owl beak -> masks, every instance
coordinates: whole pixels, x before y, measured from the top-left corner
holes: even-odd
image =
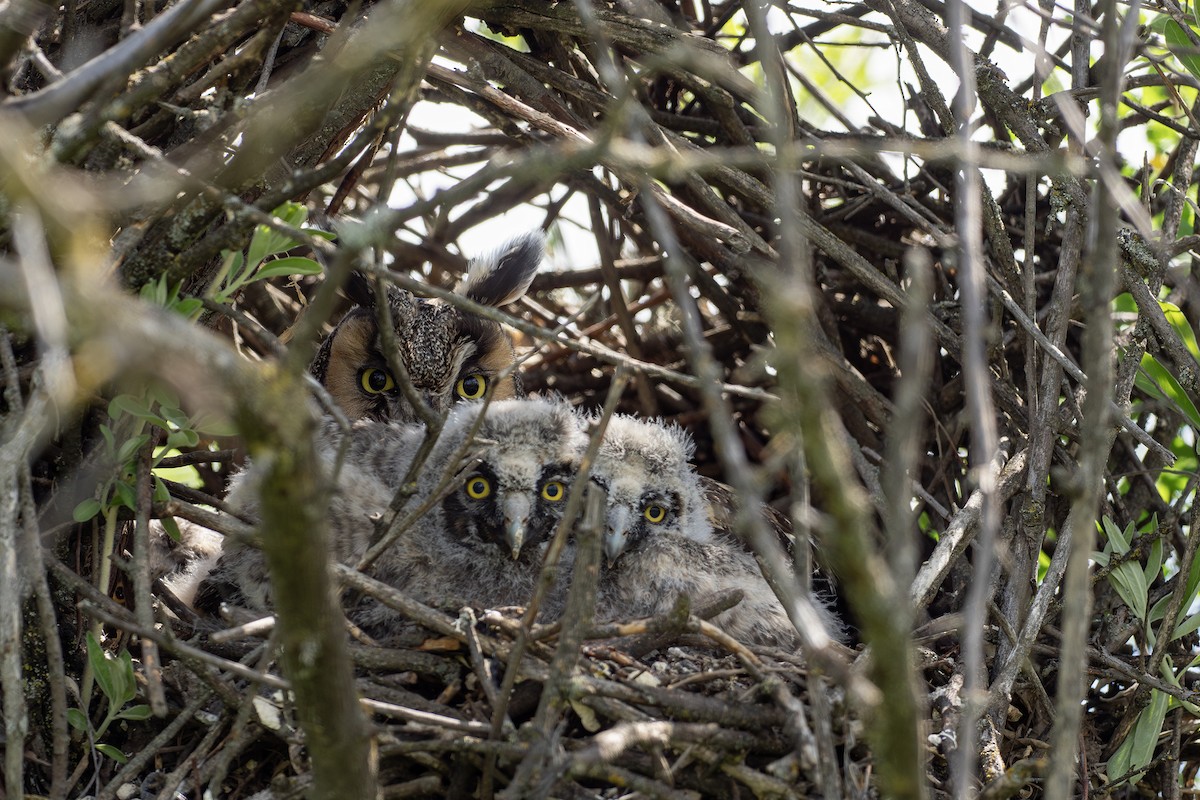
[[[629,510],[623,506],[615,506],[609,509],[607,530],[603,542],[603,548],[607,564],[611,568],[625,549],[628,543]]]
[[[514,494],[506,498],[503,504],[505,542],[510,549],[514,560],[518,558],[525,539],[525,531],[530,509],[530,504],[528,498],[519,494]]]

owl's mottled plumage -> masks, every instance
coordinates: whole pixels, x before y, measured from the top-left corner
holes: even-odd
[[[497,377],[515,361],[513,342],[500,324],[460,310],[440,300],[421,298],[394,286],[387,287],[387,299],[400,361],[408,372],[414,389],[435,412],[444,413],[455,400],[480,398],[490,389],[496,400],[521,395],[517,376]],[[309,370],[324,385],[348,418],[406,422],[418,419],[388,367],[376,321],[375,294],[365,279],[354,278],[346,288],[357,305],[348,312],[322,344]],[[468,272],[455,291],[476,302],[497,307],[513,302],[525,294],[542,260],[545,240],[539,230],[518,236],[490,254],[471,260]]]
[[[616,415],[609,421],[592,478],[605,489],[608,501],[607,530],[604,539],[604,554],[611,563],[629,546],[660,530],[669,530],[699,541],[713,540],[713,530],[706,517],[706,505],[700,480],[689,464],[695,447],[686,432],[677,426],[644,421],[631,416]]]
[[[593,478],[607,489],[609,505],[604,543],[607,565],[601,576],[597,616],[604,618],[652,615],[668,612],[681,594],[699,599],[727,589],[741,589],[743,601],[714,619],[717,624],[740,641],[791,648],[799,644],[796,630],[760,570],[754,556],[726,532],[713,532],[701,482],[688,460],[693,452],[690,438],[679,428],[619,415],[611,420],[592,471]],[[836,637],[842,628],[830,614],[823,614]]]
[[[417,492],[408,507],[417,508],[431,498],[444,474],[461,470],[447,495],[375,562],[375,576],[435,606],[465,602],[488,606],[519,605],[528,602],[541,567],[545,547],[561,517],[568,490],[587,442],[579,420],[563,399],[538,399],[495,401],[488,407],[462,462],[450,461],[470,435],[482,406],[468,402],[454,407],[418,479]],[[558,600],[552,597],[542,612],[550,618],[558,613]],[[569,565],[569,552],[562,561]]]
[[[467,440],[483,407],[481,403],[461,403],[451,409],[438,440],[418,472],[415,494],[400,513],[402,517],[432,499],[447,472],[457,475],[444,498],[438,501],[375,560],[370,573],[421,601],[440,606],[470,603],[487,606],[523,605],[531,595],[547,541],[557,525],[586,439],[568,403],[558,399],[492,401],[462,460],[452,460]],[[347,438],[342,469],[335,484],[329,509],[331,558],[353,564],[365,554],[375,530],[375,519],[387,508],[414,459],[424,435],[424,426],[360,420],[344,435],[331,420],[324,425],[318,444],[322,469],[329,469],[343,438]],[[272,602],[264,556],[248,543],[227,542],[226,551],[199,591],[197,608],[213,611],[219,600],[269,612]],[[257,515],[258,474],[252,465],[236,480],[227,502],[249,518]],[[370,600],[354,612],[354,619],[370,629],[387,633],[397,615]],[[543,610],[548,617],[557,614],[556,594]]]
[[[497,377],[516,360],[511,338],[500,324],[468,313],[441,301],[421,298],[390,285],[387,294],[399,357],[418,393],[435,412],[443,415],[455,400],[481,398],[489,389],[496,400],[521,395],[518,376]],[[376,294],[366,280],[356,275],[346,289],[357,303],[324,340],[309,369],[350,420],[407,423],[416,421],[416,414],[397,385],[383,353],[375,315]],[[218,598],[248,601],[252,607],[261,607],[260,597],[243,597],[237,585],[242,579],[228,574],[230,561],[238,565],[245,557],[226,559],[220,570],[208,578],[222,551],[218,536],[198,526],[186,527],[183,547],[173,542],[156,524],[151,551],[163,564],[154,574],[162,576],[181,599],[188,603],[201,581],[206,582],[198,603],[212,607]],[[473,259],[456,292],[479,303],[498,307],[515,301],[525,294],[544,256],[544,236],[538,230],[515,237],[490,254]],[[246,498],[253,485],[242,472],[230,486],[229,494]],[[334,504],[359,517],[352,491]],[[334,430],[328,424],[317,440],[327,440]],[[234,543],[229,549],[235,554],[244,547]],[[252,570],[266,575],[260,562]],[[188,544],[194,538],[199,547]],[[351,470],[358,468],[348,459]]]
[[[330,524],[329,553],[334,560],[353,564],[365,553],[374,532],[374,519],[387,509],[396,488],[374,469],[374,464],[344,457],[335,482],[332,476],[341,435],[338,424],[326,417],[317,438],[318,466],[327,477],[322,483],[333,486],[328,513]],[[250,542],[226,538],[219,558],[199,583],[194,605],[200,611],[215,612],[222,601],[261,612],[273,610],[272,594],[264,553]],[[361,421],[352,426],[349,436],[353,439],[369,440],[377,451],[388,451],[390,465],[403,468],[411,462],[424,435],[424,427],[416,424],[395,424]],[[262,471],[252,463],[231,481],[225,503],[246,519],[259,518]]]

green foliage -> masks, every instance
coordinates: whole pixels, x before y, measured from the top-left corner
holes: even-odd
[[[1150,29],[1162,35],[1165,41],[1167,49],[1192,76],[1200,79],[1200,55],[1197,51],[1197,47],[1182,26],[1166,15],[1158,15],[1150,24]],[[1189,26],[1194,33],[1197,26],[1193,24]]]
[[[213,291],[214,300],[223,303],[229,303],[240,289],[252,282],[280,276],[321,274],[321,266],[311,258],[280,255],[297,246],[301,242],[260,223],[255,229],[246,252],[222,251],[223,263]],[[287,202],[274,209],[272,214],[287,225],[328,240],[333,238],[334,234],[304,225],[307,215],[307,208],[299,203]]]
[[[1125,558],[1108,573],[1108,581],[1123,601],[1142,622],[1147,644],[1151,652],[1158,646],[1157,638],[1163,633],[1153,627],[1164,619],[1170,600],[1170,594],[1149,606],[1150,590],[1155,580],[1163,576],[1163,541],[1158,537],[1157,518],[1151,518],[1146,535],[1155,536],[1145,563],[1141,564],[1127,557],[1131,552],[1136,529],[1132,522],[1123,531],[1107,515],[1101,522],[1107,541],[1104,551],[1092,553],[1093,561],[1106,566],[1115,558]],[[1167,711],[1181,704],[1191,714],[1200,716],[1200,709],[1189,703],[1183,703],[1159,690],[1152,690],[1149,703],[1141,712],[1131,731],[1108,761],[1106,771],[1111,781],[1128,774],[1130,782],[1135,783],[1143,776],[1145,767],[1151,762]],[[1191,566],[1184,585],[1181,609],[1184,615],[1200,596],[1200,559],[1196,559]],[[1200,611],[1177,621],[1167,640],[1173,641],[1200,628]],[[1161,659],[1160,676],[1168,683],[1180,688],[1180,676],[1200,660],[1198,655],[1186,668],[1176,672],[1169,657]],[[1185,577],[1177,574],[1176,581]]]
[[[193,421],[179,407],[178,399],[165,390],[154,388],[141,395],[121,394],[111,400],[107,411],[113,424],[100,424],[100,431],[104,439],[106,460],[114,467],[110,477],[98,487],[96,494],[76,505],[73,515],[76,522],[84,522],[102,513],[106,515],[122,507],[135,510],[136,504],[137,454],[152,438],[146,427],[158,428],[165,432],[165,440],[151,457],[151,469],[176,448],[198,446],[201,433],[221,433],[226,431],[209,423]],[[163,502],[169,500],[169,493],[160,476],[152,473],[154,501]],[[176,530],[173,522],[164,522],[170,532]]]
[[[93,731],[86,711],[79,709],[69,709],[67,715],[69,724],[75,729],[85,733],[90,731],[90,739],[98,752],[120,763],[125,763],[129,758],[115,746],[99,742],[113,723],[119,720],[140,721],[147,719],[152,712],[146,704],[128,705],[137,697],[136,682],[130,654],[124,649],[118,657],[114,658],[105,653],[94,634],[89,632],[87,636],[88,659],[97,683],[106,699],[105,717]]]

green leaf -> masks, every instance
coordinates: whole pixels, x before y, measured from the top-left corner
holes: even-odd
[[[1173,303],[1162,301],[1158,301],[1168,322],[1180,337],[1194,359],[1200,360],[1200,346],[1198,346],[1194,330],[1181,309]]]
[[[144,704],[138,704],[122,710],[115,718],[136,721],[145,720],[151,716],[151,710],[149,706]]]
[[[199,442],[199,436],[196,431],[189,429],[184,429],[171,432],[166,439],[165,446],[169,448],[177,448],[182,446],[193,447],[197,446]]]
[[[296,240],[275,231],[265,225],[257,225],[247,253],[247,262],[251,265],[257,265],[268,256],[287,251],[298,244]]]
[[[131,655],[128,650],[123,650],[118,659],[114,662],[113,675],[114,689],[119,692],[114,707],[120,708],[136,697],[137,688]]]
[[[203,308],[203,302],[200,298],[187,297],[181,299],[172,305],[172,309],[177,313],[187,318],[191,318],[199,311]]]
[[[120,417],[121,413],[126,413],[138,418],[146,418],[155,416],[142,398],[129,394],[122,394],[113,398],[108,407],[109,416],[115,419]]]
[[[89,723],[85,714],[80,709],[74,708],[67,709],[67,721],[71,727],[82,732],[87,732]]]
[[[238,430],[231,420],[215,415],[202,415],[193,420],[192,428],[204,434],[211,436],[235,436]]]
[[[119,763],[124,764],[128,762],[128,757],[119,749],[109,744],[101,743],[96,745],[96,749],[104,755],[113,760]]]
[[[308,211],[303,204],[291,201],[287,201],[282,204],[273,210],[272,214],[283,221],[291,227],[300,228],[306,220]]]
[[[1143,573],[1138,564],[1131,562],[1125,562],[1109,573],[1109,580],[1121,598],[1134,613],[1139,620],[1146,619],[1148,587],[1145,585]]]
[[[113,487],[113,497],[110,505],[123,506],[132,510],[136,510],[136,501],[135,492],[132,486],[123,481],[117,481]]]
[[[269,262],[256,273],[255,280],[281,276],[300,275],[316,275],[322,272],[321,266],[314,260],[303,257],[284,257]]]
[[[158,475],[153,475],[153,492],[152,499],[156,502],[164,503],[170,501],[170,493],[164,481]]]
[[[1184,415],[1193,427],[1200,430],[1200,413],[1188,395],[1170,372],[1165,368],[1150,354],[1146,353],[1142,357],[1139,371],[1135,377],[1135,384],[1149,395],[1174,404]]]
[[[1132,532],[1131,526],[1123,531],[1106,515],[1102,521],[1105,533],[1109,543],[1115,552],[1121,555],[1126,554],[1130,548],[1129,544]]]
[[[1113,568],[1108,575],[1108,580],[1121,598],[1136,615],[1138,619],[1145,620],[1147,611],[1149,582],[1143,569],[1138,563],[1126,561]],[[1133,522],[1122,531],[1107,515],[1101,520],[1109,543],[1105,546],[1105,554],[1110,550],[1114,553],[1123,556],[1129,553],[1131,546],[1131,540],[1136,530]],[[1103,552],[1097,562],[1102,561],[1107,566],[1110,559],[1105,559]]]
[[[86,638],[86,643],[89,662],[92,667],[96,682],[106,697],[112,703],[114,698],[113,667],[113,662],[107,657],[93,633],[89,631]]]
[[[115,440],[115,436],[111,429],[106,424],[101,424],[99,427],[101,433],[105,440],[109,452],[111,453],[115,452],[116,447]],[[111,414],[111,404],[110,406],[110,416]]]
[[[102,507],[100,502],[94,498],[89,498],[80,502],[73,510],[73,519],[77,522],[81,523],[89,520],[96,516],[100,511]]]
[[[1178,623],[1171,637],[1171,641],[1178,639],[1200,628],[1200,611]]]
[[[160,522],[172,540],[178,542],[181,538],[181,532],[175,519],[171,516],[161,517]]]
[[[130,439],[122,443],[116,454],[115,460],[119,464],[124,464],[133,460],[140,448],[149,441],[150,437],[146,434],[141,434]]]
[[[1200,78],[1200,56],[1195,45],[1181,26],[1173,20],[1168,19],[1163,31],[1168,47],[1184,67],[1195,77]]]
[[[226,276],[222,283],[226,291],[217,295],[218,302],[224,302],[227,298],[227,294],[237,289],[243,282],[242,274],[246,271],[247,267],[244,255],[239,251],[226,253],[225,264],[222,268]]]
[[[1155,538],[1154,542],[1151,544],[1149,557],[1143,571],[1146,587],[1153,585],[1154,581],[1162,576],[1163,547],[1161,538]]]
[[[1131,732],[1106,764],[1106,771],[1110,780],[1116,779],[1133,769],[1139,769],[1148,765],[1151,760],[1165,718],[1169,697],[1163,693],[1152,689],[1150,703],[1142,711]],[[1130,784],[1136,784],[1145,773],[1140,771],[1130,777]]]

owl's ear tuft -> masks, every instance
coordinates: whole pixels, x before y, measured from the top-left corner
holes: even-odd
[[[371,307],[375,305],[375,296],[374,287],[368,277],[359,271],[353,271],[347,279],[343,290],[352,302],[360,306]]]
[[[374,308],[376,303],[375,285],[369,276],[358,271],[352,271],[343,288],[344,292],[355,304],[367,308]],[[394,310],[411,299],[412,294],[389,283],[385,286],[390,307]]]
[[[467,274],[456,289],[458,293],[482,304],[498,307],[516,301],[526,293],[541,263],[544,254],[545,242],[544,234],[539,230],[533,230],[515,237],[490,254],[472,259]]]

